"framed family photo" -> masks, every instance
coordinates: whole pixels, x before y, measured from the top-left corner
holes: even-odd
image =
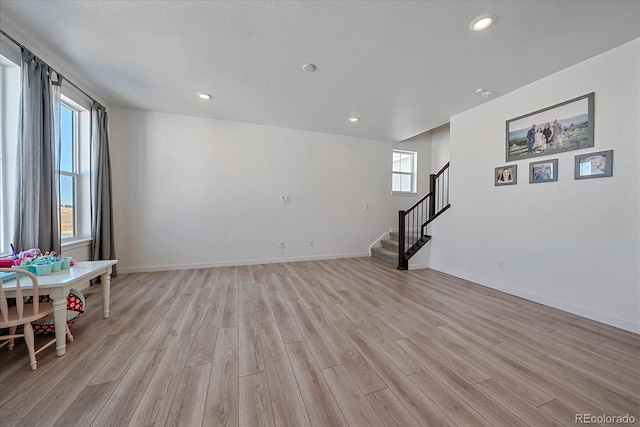
[[[558,159],[550,159],[552,160],[547,160],[535,162],[531,162],[529,165],[529,183],[536,183],[557,181],[557,177]]]
[[[594,146],[594,116],[595,94],[592,93],[579,97],[506,121],[506,161],[509,162],[534,157],[587,148]]]
[[[513,185],[517,184],[517,165],[505,165],[507,166],[496,167],[494,173],[494,185],[497,186],[509,185]]]
[[[574,179],[582,179],[606,177],[612,177],[613,157],[613,150],[607,150],[609,151],[604,151],[578,155],[575,158]]]

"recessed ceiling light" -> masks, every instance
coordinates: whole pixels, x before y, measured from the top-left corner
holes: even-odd
[[[313,64],[309,63],[302,65],[302,69],[307,72],[313,72],[318,68]]]
[[[484,14],[479,16],[472,21],[469,26],[470,29],[476,31],[481,31],[487,28],[493,24],[496,20],[496,16],[492,14]]]
[[[202,92],[198,92],[197,95],[200,98],[204,100],[208,100],[212,98],[212,95],[208,93]]]
[[[359,117],[354,116],[350,116],[348,120],[351,122],[358,122],[360,120]]]
[[[490,89],[484,89],[480,88],[476,90],[476,93],[480,94],[485,98],[489,97],[490,96],[494,93],[494,91]]]

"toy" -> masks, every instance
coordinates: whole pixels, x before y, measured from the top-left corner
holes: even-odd
[[[70,293],[67,297],[67,325],[70,326],[78,320],[84,313],[86,306],[85,298],[82,293],[74,289],[70,289]],[[55,327],[53,313],[37,321],[31,323],[35,334],[47,334],[55,332]],[[46,302],[51,301],[48,295],[39,296],[39,302]],[[25,302],[30,302],[30,298]]]

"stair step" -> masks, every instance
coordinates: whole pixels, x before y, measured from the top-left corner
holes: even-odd
[[[397,266],[397,250],[393,251],[382,247],[375,247],[371,249],[372,257],[383,261],[395,266]]]
[[[382,239],[381,242],[382,247],[389,250],[394,251],[397,253],[399,244],[398,240]],[[409,249],[412,245],[408,242],[405,242],[405,250]]]
[[[371,256],[374,258],[379,259],[392,265],[397,266],[398,264],[398,244],[397,240],[383,239],[381,241],[382,247],[375,247],[371,248]],[[426,235],[416,242],[417,241],[408,242],[404,245],[410,257],[414,254],[431,239],[431,235]]]
[[[420,236],[420,232],[416,231],[405,232],[405,240],[411,240],[415,241]],[[399,239],[399,233],[396,231],[392,231],[388,234],[390,234],[390,239],[396,241],[400,240]]]

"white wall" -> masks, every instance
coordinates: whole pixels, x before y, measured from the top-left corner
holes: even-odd
[[[233,265],[346,256],[368,256],[368,246],[383,233],[396,226],[398,209],[410,206],[416,200],[391,195],[391,164],[393,143],[389,142],[139,110],[113,108],[109,110],[116,244],[119,272],[129,272],[223,265]],[[284,210],[279,196],[283,194],[291,197]],[[278,241],[286,241],[286,250],[277,249]],[[314,240],[314,247],[309,247],[308,240]]]
[[[430,131],[431,137],[431,168],[433,173],[437,173],[446,163],[450,161],[450,126],[449,123],[441,126]]]
[[[451,183],[451,209],[432,224],[432,234],[431,267],[463,278],[625,329],[640,332],[640,186],[639,182],[640,88],[640,38],[569,68],[452,118],[450,127]],[[595,146],[591,149],[562,153],[534,160],[558,158],[558,183],[528,184],[528,161],[518,161],[518,185],[494,188],[493,173],[495,167],[505,164],[505,121],[510,119],[591,92],[595,92]],[[574,180],[574,155],[609,149],[614,149],[613,178]],[[497,260],[504,260],[504,270],[497,269]]]

